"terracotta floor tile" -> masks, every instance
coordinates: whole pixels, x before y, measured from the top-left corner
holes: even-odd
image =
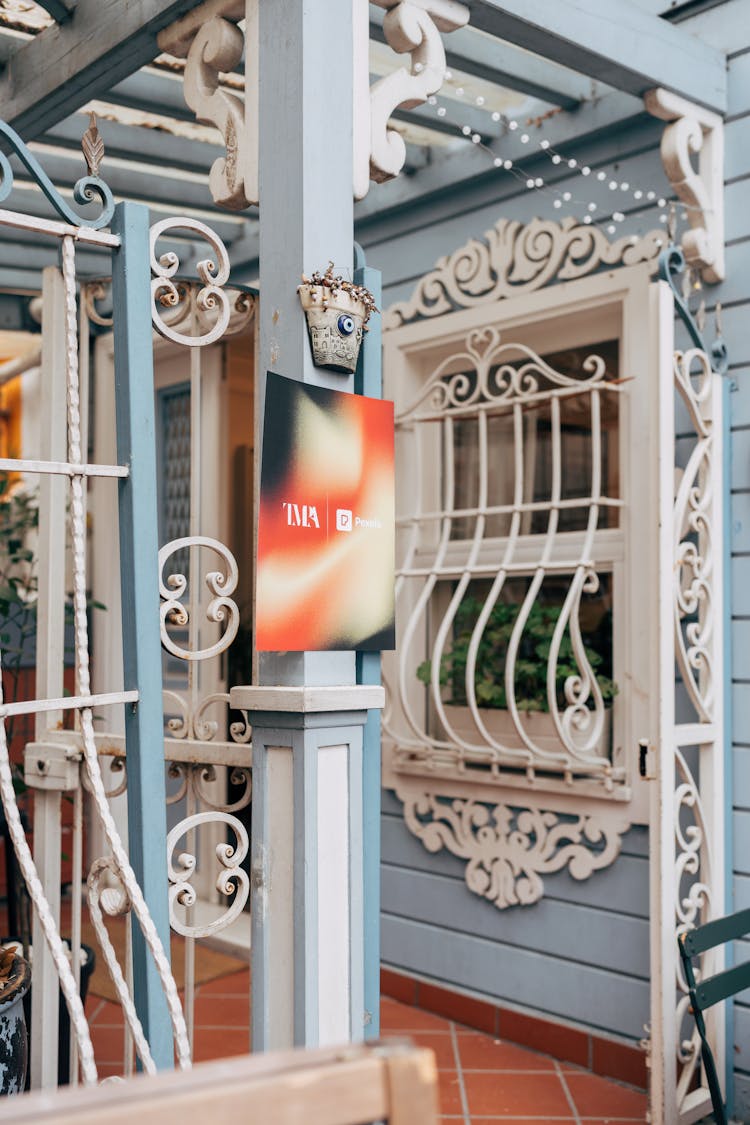
[[[248,996],[212,995],[199,994],[196,998],[194,1010],[195,1027],[249,1027],[250,1019],[250,1004]]]
[[[408,1006],[389,998],[382,998],[381,1003],[381,1030],[384,1034],[395,1031],[403,1032],[427,1030],[444,1031],[449,1029],[449,1021],[426,1012]]]
[[[198,993],[201,997],[213,995],[249,995],[250,991],[250,969],[232,973],[208,982],[199,986]]]
[[[452,1036],[449,1031],[425,1031],[423,1032],[408,1032],[408,1038],[417,1046],[427,1048],[435,1053],[438,1070],[455,1070],[457,1066]]]
[[[462,1104],[458,1072],[454,1070],[441,1069],[438,1076],[439,1088],[439,1105],[442,1115],[462,1115]]]
[[[507,1115],[528,1116],[537,1116],[545,1119],[570,1116],[570,1106],[557,1073],[493,1073],[469,1072],[463,1074],[468,1101],[468,1105],[473,1121],[474,1115],[497,1116]]]
[[[124,1024],[124,1016],[121,1008],[118,1004],[94,997],[94,1003],[90,1005],[88,999],[86,1005],[86,1015],[91,1026],[106,1026],[123,1028]]]
[[[108,1063],[122,1063],[124,1050],[124,1027],[100,1026],[94,1024],[91,1028],[91,1038],[97,1065]]]
[[[457,1037],[461,1065],[464,1070],[495,1071],[546,1070],[551,1071],[555,1069],[553,1060],[544,1055],[540,1055],[525,1048],[478,1033],[472,1033],[458,1030]]]
[[[209,1029],[197,1028],[195,1033],[194,1054],[194,1061],[198,1062],[213,1059],[225,1058],[250,1053],[248,1030],[240,1028],[218,1029]]]
[[[635,1118],[639,1120],[645,1120],[647,1105],[647,1094],[621,1085],[613,1081],[585,1073],[565,1073],[565,1079],[577,1109],[580,1115],[592,1117]]]

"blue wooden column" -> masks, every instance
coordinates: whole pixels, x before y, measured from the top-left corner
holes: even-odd
[[[381,827],[381,712],[376,709],[368,712],[363,734],[363,819],[364,977],[365,1037],[376,1039],[380,1033],[380,897]],[[355,378],[355,392],[371,397],[382,398],[382,342],[381,315],[374,315],[369,322],[369,332],[365,335]],[[366,266],[362,249],[355,243],[355,283],[366,286],[372,293],[378,308],[382,308],[382,280],[380,271]],[[381,685],[381,660],[380,653],[357,653],[356,665],[357,683],[361,685]]]
[[[126,708],[125,729],[127,750],[129,851],[131,863],[168,957],[169,949],[168,883],[166,869],[166,801],[163,738],[163,718],[156,487],[155,416],[149,252],[149,215],[147,206],[125,202],[116,207],[111,229],[122,238],[121,248],[113,254],[114,345],[116,396],[117,451],[119,463],[129,466],[129,476],[120,480],[119,510],[124,690],[138,690],[139,703]],[[173,1042],[168,1009],[159,978],[137,922],[133,921],[134,1001],[157,1067],[164,1070],[173,1066]]]

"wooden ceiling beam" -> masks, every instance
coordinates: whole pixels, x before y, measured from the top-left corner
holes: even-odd
[[[159,53],[157,33],[194,7],[198,0],[130,0],[125,4],[120,0],[78,0],[71,16],[66,22],[48,27],[18,49],[8,61],[0,77],[0,115],[27,141],[38,136],[76,109],[154,59]]]
[[[684,28],[621,0],[497,0],[469,0],[471,26],[634,96],[641,97],[650,89],[663,87],[720,114],[726,112],[727,92],[726,59],[723,53],[703,42]]]

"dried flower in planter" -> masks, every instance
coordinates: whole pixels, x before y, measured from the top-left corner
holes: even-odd
[[[303,275],[298,291],[307,320],[315,365],[338,371],[351,372],[355,370],[362,339],[371,314],[378,311],[372,293],[366,288],[335,275],[332,261],[324,273],[314,272],[310,278]]]

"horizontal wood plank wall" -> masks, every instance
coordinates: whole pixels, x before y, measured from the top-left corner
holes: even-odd
[[[545,878],[545,898],[535,906],[499,910],[467,890],[461,862],[444,852],[431,856],[404,826],[399,801],[386,793],[383,806],[383,961],[394,969],[537,1014],[572,1021],[593,1032],[639,1041],[648,1018],[648,838],[645,829],[634,829],[624,838],[622,855],[610,869],[578,883],[566,872]],[[750,172],[750,28],[731,20],[732,2],[702,16],[705,25],[735,45],[728,58],[730,103],[726,129],[726,195],[727,281],[704,290],[709,310],[720,300],[735,389],[732,395],[732,508],[730,528],[733,584],[734,900],[727,908],[750,906],[750,423]],[[402,211],[366,219],[356,229],[370,264],[383,270],[384,308],[409,296],[416,282],[439,258],[488,230],[501,216],[526,222],[536,216],[559,217],[549,197],[519,190],[516,180],[491,168],[489,156],[487,178]],[[569,152],[581,163],[608,169],[619,179],[671,195],[658,154],[661,125],[645,117],[631,127]],[[737,1002],[735,1025],[735,1113],[750,1121],[750,998]],[[581,191],[581,177],[548,165],[539,170],[561,190]],[[591,176],[582,195],[604,207],[621,206],[606,187]],[[641,219],[642,230],[658,225],[658,209]],[[624,232],[637,230],[626,222]]]

